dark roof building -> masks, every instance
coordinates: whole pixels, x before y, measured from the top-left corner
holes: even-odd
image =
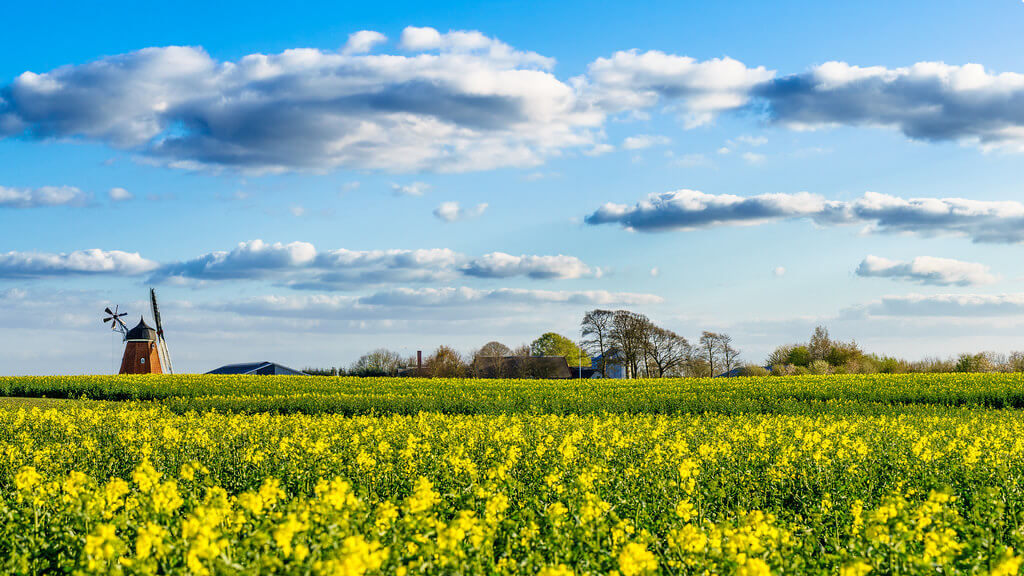
[[[208,374],[224,374],[247,375],[307,375],[303,372],[295,370],[276,363],[264,361],[265,362],[256,362],[232,364],[223,366],[206,373]]]
[[[571,371],[564,356],[506,356],[504,357],[481,357],[476,359],[471,367],[471,371],[475,376],[485,378],[529,378],[564,379],[576,377],[575,373]]]

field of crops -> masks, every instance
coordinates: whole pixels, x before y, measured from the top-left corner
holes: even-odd
[[[1019,375],[917,375],[612,382],[377,380],[266,377],[56,378],[0,379],[5,395],[133,400],[101,403],[62,403],[55,409],[0,409],[0,567],[2,573],[385,574],[745,574],[1016,574],[1024,560],[1024,417],[1024,382]]]

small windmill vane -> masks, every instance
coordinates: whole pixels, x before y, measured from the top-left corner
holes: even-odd
[[[126,338],[127,330],[127,326],[121,318],[128,315],[127,312],[123,313],[119,313],[119,306],[116,305],[113,311],[108,307],[104,309],[108,316],[103,319],[104,324],[110,322],[110,327],[112,331],[120,332],[123,340]]]

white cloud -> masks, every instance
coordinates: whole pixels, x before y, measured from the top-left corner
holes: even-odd
[[[746,152],[742,154],[743,160],[749,164],[756,165],[763,164],[766,160],[766,156],[762,154],[750,152]]]
[[[866,224],[868,233],[902,233],[930,236],[945,234],[970,237],[974,242],[1001,243],[1024,243],[1024,204],[1014,201],[986,201],[957,198],[917,198],[905,199],[889,195],[870,192],[853,201],[827,200],[821,196],[804,192],[789,194],[764,194],[747,197],[727,194],[715,195],[693,190],[683,189],[654,195],[633,205],[607,203],[585,219],[588,224],[616,223],[629,229],[642,231],[687,230],[726,225],[753,225],[776,221],[807,218],[822,226],[845,224]]]
[[[363,30],[350,34],[346,43],[342,50],[342,54],[362,54],[370,52],[376,46],[387,41],[387,37],[377,31]]]
[[[683,155],[673,160],[672,164],[676,166],[687,167],[692,167],[707,166],[711,165],[711,161],[703,154],[699,153],[692,153]]]
[[[115,202],[119,202],[131,200],[134,198],[134,195],[126,189],[120,187],[111,188],[108,192],[108,196],[111,201]]]
[[[635,110],[653,107],[660,102],[678,109],[687,129],[711,122],[718,113],[743,107],[749,101],[752,89],[774,77],[774,73],[762,67],[750,68],[732,58],[719,58],[703,61],[656,51],[641,52],[633,50],[616,52],[609,58],[598,58],[588,68],[589,95],[600,108],[613,112]]]
[[[405,184],[391,183],[391,188],[394,195],[401,196],[415,196],[413,197],[423,196],[425,192],[432,187],[430,185],[422,182],[411,182],[413,183]]]
[[[909,261],[895,261],[869,254],[860,264],[856,270],[857,276],[900,279],[928,285],[948,286],[952,285],[965,286],[994,283],[997,279],[990,271],[989,267],[980,263],[968,262],[953,259],[922,256]]]
[[[588,156],[598,156],[606,154],[611,152],[615,150],[615,146],[605,143],[599,143],[601,144],[596,144],[591,148],[584,151],[584,154]]]
[[[783,276],[785,275],[787,271],[785,267],[784,267],[778,266],[780,267],[775,267],[772,272],[774,276],[779,277]]]
[[[33,208],[49,206],[74,205],[80,205],[86,203],[87,197],[79,188],[68,186],[47,186],[36,188],[15,188],[0,186],[0,207],[17,208]],[[2,105],[2,99],[0,99],[0,105]]]
[[[656,277],[660,276],[660,269],[657,267],[652,267],[649,272],[651,277]]]
[[[628,150],[636,150],[643,149],[655,146],[661,146],[670,144],[671,140],[665,136],[657,135],[641,134],[625,138],[622,144],[622,148]]]
[[[305,208],[301,205],[293,205],[289,207],[289,212],[295,217],[299,217],[304,216],[306,212]]]
[[[422,249],[358,250],[341,249],[318,251],[312,244],[304,242],[272,243],[255,240],[241,243],[231,251],[211,252],[191,260],[165,264],[153,274],[152,281],[210,281],[234,279],[269,279],[280,285],[306,290],[351,290],[379,284],[438,281],[448,281],[458,277],[496,278],[523,277],[534,279],[570,279],[588,276],[598,277],[600,270],[589,266],[576,257],[564,255],[551,256],[526,254],[517,256],[496,252],[475,258],[444,248]]]
[[[887,296],[862,308],[867,313],[874,316],[886,316],[907,317],[912,316],[933,317],[1018,316],[1024,314],[1024,293],[1005,293],[1003,294],[947,294],[927,295],[915,294]]]
[[[908,67],[888,68],[881,66],[861,67],[831,60],[804,73],[779,78],[756,90],[767,102],[772,119],[779,124],[798,129],[825,127],[839,125],[890,127],[913,139],[928,141],[958,140],[978,142],[983,148],[1004,148],[1019,152],[1024,151],[1024,73],[991,73],[979,64],[951,65],[940,62],[919,62]]]
[[[533,166],[567,150],[592,148],[605,114],[581,101],[578,89],[548,72],[554,61],[531,52],[522,52],[478,32],[409,30],[402,34],[404,48],[433,52],[401,55],[360,54],[296,48],[276,54],[251,54],[236,61],[216,61],[200,48],[177,46],[145,49],[39,73],[25,72],[0,90],[0,136],[24,136],[35,139],[83,138],[138,152],[150,161],[185,169],[234,169],[248,172],[321,171],[343,168],[404,172],[427,171],[456,172],[510,166]]]
[[[738,142],[754,147],[758,147],[763,145],[767,143],[768,141],[766,137],[760,136],[742,135],[735,139]]]
[[[0,277],[12,278],[53,277],[72,275],[89,275],[100,274],[123,275],[142,275],[157,268],[157,263],[141,257],[139,253],[131,253],[117,250],[107,251],[96,249],[88,249],[66,253],[12,252],[0,253]]]
[[[463,267],[463,273],[469,276],[488,278],[504,278],[516,276],[524,276],[537,279],[571,279],[594,275],[594,271],[577,257],[563,255],[551,256],[525,255],[516,256],[500,252],[494,252],[473,260]]]
[[[480,216],[486,211],[488,204],[484,203],[479,204],[471,208],[462,208],[458,202],[451,201],[444,202],[435,209],[433,213],[439,219],[445,222],[453,222],[466,220],[476,218]]]

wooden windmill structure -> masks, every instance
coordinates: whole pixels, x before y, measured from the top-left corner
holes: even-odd
[[[111,322],[111,329],[121,333],[125,346],[119,374],[152,374],[173,373],[171,366],[169,354],[164,337],[164,333],[155,291],[151,287],[150,292],[151,312],[156,328],[148,326],[140,315],[139,323],[130,330],[121,318],[128,313],[119,313],[119,306],[112,311],[109,307],[104,310],[108,315],[102,322]]]

